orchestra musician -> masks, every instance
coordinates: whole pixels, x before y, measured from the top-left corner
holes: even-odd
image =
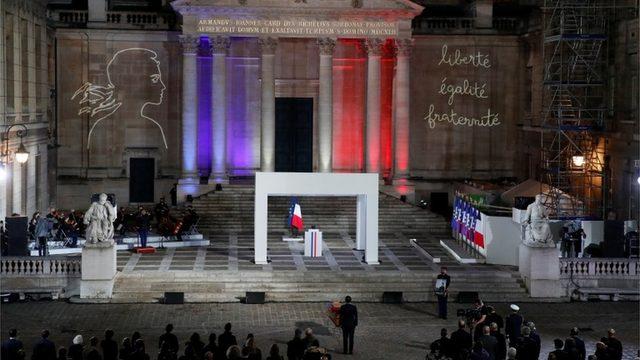
[[[161,197],[159,203],[155,205],[154,212],[156,219],[156,221],[160,224],[165,217],[169,216],[169,212],[170,210],[168,205],[167,205],[164,197]]]
[[[71,242],[68,246],[73,248],[77,247],[79,232],[80,230],[77,216],[75,212],[75,209],[71,209],[71,210],[67,216],[64,220],[64,228],[67,235],[71,238]]]

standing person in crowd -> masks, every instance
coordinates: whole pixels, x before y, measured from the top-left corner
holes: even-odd
[[[57,356],[56,348],[54,343],[48,339],[50,332],[46,329],[42,331],[40,340],[34,345],[32,356],[32,360],[56,360]]]
[[[442,328],[440,334],[440,338],[432,342],[430,346],[430,351],[432,355],[436,358],[443,358],[441,357],[449,358],[453,358],[454,346],[452,340],[447,337],[448,333],[446,328]]]
[[[38,256],[48,256],[47,242],[54,225],[53,218],[48,215],[45,217],[39,217],[36,225],[35,232],[36,236],[38,240]]]
[[[205,352],[203,352],[205,344],[201,341],[199,333],[195,332],[191,336],[185,347],[185,355],[190,358],[197,359],[202,359]]]
[[[521,335],[521,330],[524,320],[522,316],[519,312],[520,308],[515,304],[511,304],[509,308],[513,311],[507,316],[505,324],[505,334],[509,343],[509,347],[516,347],[515,345],[517,341]]]
[[[218,338],[218,345],[222,353],[226,354],[228,349],[233,345],[237,345],[236,337],[232,334],[231,330],[232,326],[231,323],[226,323],[224,327],[224,331]]]
[[[140,240],[141,247],[145,248],[147,245],[147,241],[149,230],[150,230],[151,216],[147,211],[147,210],[140,206],[139,211],[136,217],[137,229]],[[178,349],[177,347],[175,351],[177,353]]]
[[[586,360],[586,350],[584,341],[580,338],[578,337],[579,331],[578,327],[573,327],[570,332],[570,336],[574,341],[576,345],[576,349],[578,352],[578,359],[581,360]]]
[[[137,338],[133,346],[133,351],[129,358],[132,360],[149,360],[150,358],[146,351],[144,342],[141,338]]]
[[[302,334],[301,330],[296,328],[295,330],[293,339],[287,343],[287,360],[301,360],[303,356],[305,348],[304,347],[303,341],[301,338]]]
[[[284,360],[283,356],[280,355],[280,351],[278,345],[274,343],[271,347],[269,352],[269,356],[265,359],[268,360]]]
[[[64,347],[60,347],[58,350],[58,360],[68,360],[67,349]]]
[[[501,334],[499,326],[494,322],[490,322],[490,332],[491,336],[495,337],[497,341],[495,355],[495,360],[505,360],[507,353],[506,355],[507,350],[506,339],[505,335]]]
[[[564,351],[567,356],[568,360],[579,360],[579,353],[576,347],[574,339],[570,337],[565,340],[564,345]]]
[[[489,355],[490,360],[495,360],[495,357],[497,345],[497,339],[493,336],[491,336],[490,331],[490,327],[485,325],[483,328],[483,335],[478,339],[482,344],[483,348],[486,350]]]
[[[554,351],[550,352],[549,356],[550,355],[552,354],[554,355],[556,360],[568,360],[568,357],[566,353],[563,349],[564,344],[562,340],[560,339],[555,339],[553,340],[554,344]]]
[[[157,360],[177,360],[177,354],[173,351],[172,346],[166,341],[161,344],[160,348],[160,352],[158,354]]]
[[[246,357],[247,359],[252,360],[262,360],[262,354],[260,349],[256,346],[255,342],[255,338],[253,334],[249,334],[246,339],[244,346],[242,350],[242,355]]]
[[[108,328],[105,332],[105,339],[101,341],[100,346],[101,346],[104,360],[118,360],[118,346],[117,342],[113,339],[114,331]]]
[[[86,352],[84,356],[84,360],[102,360],[102,357],[99,350],[98,349],[98,344],[99,342],[97,337],[91,337],[90,340],[90,344],[89,346],[86,350]]]
[[[472,351],[469,357],[469,360],[489,360],[490,356],[488,352],[483,348],[482,342],[478,341],[475,341],[473,346]]]
[[[529,337],[536,343],[536,351],[534,355],[536,359],[538,359],[540,355],[541,347],[541,339],[537,332],[537,330],[534,323],[532,322],[528,322],[527,325],[531,330]]]
[[[491,323],[495,323],[498,327],[499,331],[501,331],[504,327],[504,323],[502,317],[498,314],[497,313],[494,307],[490,306],[487,307],[488,314],[486,318],[485,323],[490,326]]]
[[[305,328],[305,336],[302,341],[303,341],[303,347],[305,351],[309,348],[312,347],[318,347],[320,346],[319,342],[315,336],[314,337],[313,331],[311,328],[307,328],[306,330]]]
[[[458,329],[451,334],[451,338],[453,345],[456,350],[456,359],[466,359],[468,355],[471,351],[473,343],[472,337],[470,333],[466,331],[466,322],[462,319],[458,321]]]
[[[441,270],[436,279],[435,291],[437,296],[438,302],[438,316],[442,319],[447,319],[447,307],[448,293],[448,289],[450,285],[450,277],[447,273],[447,267],[442,266]]]
[[[1,358],[8,360],[19,360],[19,351],[24,349],[23,344],[17,337],[18,332],[17,329],[11,329],[9,332],[9,339],[3,342],[1,346]]]
[[[486,324],[486,321],[488,313],[488,307],[484,304],[482,300],[478,298],[474,303],[475,313],[476,311],[475,318],[473,324],[473,338],[474,342],[478,340],[483,334],[483,328]]]
[[[165,332],[159,338],[159,347],[161,348],[163,343],[165,343],[169,350],[176,354],[178,353],[179,347],[179,343],[178,339],[176,335],[172,333],[174,326],[170,323],[165,326]]]
[[[340,315],[341,325],[343,336],[343,354],[353,354],[354,338],[355,329],[358,324],[358,320],[357,307],[350,303],[352,300],[350,296],[345,296],[345,304],[340,307]]]
[[[517,356],[517,352],[516,348],[512,347],[509,347],[507,351],[507,360],[516,360]]]
[[[528,326],[523,326],[521,330],[521,337],[516,340],[516,347],[518,355],[518,360],[538,360],[536,354],[539,350],[538,346],[535,341],[530,336],[531,330]]]
[[[72,341],[72,345],[70,346],[68,351],[68,355],[71,360],[83,360],[84,352],[84,348],[83,339],[82,335],[79,334],[74,337]]]
[[[595,354],[594,354],[597,360],[613,360],[610,355],[610,352],[607,347],[605,343],[600,341],[596,343],[596,347]],[[591,354],[589,357],[591,358]]]
[[[122,339],[122,345],[119,352],[119,359],[122,360],[129,360],[131,355],[134,352],[133,347],[130,338],[126,337]]]
[[[607,333],[607,338],[605,343],[609,351],[610,356],[612,360],[622,360],[623,349],[622,344],[616,337],[615,333],[616,334],[615,330],[611,328]]]
[[[219,350],[219,348],[216,343],[216,334],[211,332],[208,338],[208,344],[204,347],[203,351],[206,353],[211,352],[215,360],[216,359],[221,358],[221,354]]]
[[[36,231],[36,227],[39,219],[40,217],[40,213],[41,212],[37,211],[33,213],[28,225],[28,232],[30,240],[38,241],[37,240]]]
[[[227,350],[225,353],[226,357],[227,360],[236,360],[243,359],[242,352],[240,347],[236,345],[231,345]]]
[[[137,340],[142,338],[140,332],[136,331],[135,330],[131,337],[131,342],[134,352],[136,349],[136,344]]]

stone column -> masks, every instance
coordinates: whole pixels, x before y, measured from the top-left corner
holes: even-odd
[[[22,184],[23,183],[22,176],[22,170],[23,164],[22,164],[15,160],[9,165],[12,166],[12,212],[27,216],[27,214],[24,214],[22,210],[23,208],[23,194],[22,196],[24,190]],[[10,152],[15,151],[10,148]],[[12,152],[10,156],[13,156]]]
[[[410,112],[410,58],[413,41],[412,39],[396,39],[396,46],[397,54],[395,87],[394,92],[395,96],[394,109],[394,143],[393,147],[394,151],[394,178],[406,179],[409,174]]]
[[[212,50],[212,163],[210,181],[219,182],[227,178],[226,169],[226,58],[230,43],[230,37],[217,36],[210,39]]]
[[[198,178],[197,157],[197,133],[198,129],[197,110],[198,103],[197,78],[197,54],[199,39],[196,37],[188,35],[183,35],[179,37],[183,47],[182,101],[182,178],[195,180]]]
[[[333,53],[336,43],[336,39],[326,38],[317,39],[320,52],[319,79],[318,141],[319,151],[318,172],[332,172],[332,144],[333,98]]]
[[[365,46],[368,55],[367,62],[367,89],[366,98],[367,102],[366,109],[365,154],[365,162],[366,172],[371,173],[380,173],[380,96],[381,90],[380,85],[381,61],[381,57],[383,42],[381,39],[366,39]]]
[[[275,171],[275,91],[274,66],[275,52],[279,41],[275,38],[261,38],[258,40],[261,53],[261,171],[266,172],[271,172]]]

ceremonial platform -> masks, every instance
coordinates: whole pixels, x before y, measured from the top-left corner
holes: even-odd
[[[118,252],[118,274],[115,280],[112,302],[159,302],[168,291],[184,292],[185,302],[239,302],[250,291],[265,292],[265,301],[328,301],[342,298],[348,294],[359,301],[381,301],[384,291],[401,291],[405,301],[435,301],[432,286],[441,265],[447,266],[452,277],[451,294],[453,302],[459,291],[477,291],[483,299],[496,302],[505,298],[526,302],[529,298],[515,267],[458,263],[439,246],[439,239],[450,237],[447,221],[433,213],[381,193],[379,215],[380,265],[370,265],[363,262],[364,251],[355,250],[356,202],[355,197],[299,197],[306,229],[313,225],[324,232],[323,256],[318,258],[304,257],[303,243],[281,241],[288,233],[286,222],[289,197],[269,197],[268,251],[270,263],[263,265],[254,265],[253,210],[253,186],[226,185],[224,190],[210,193],[194,199],[193,206],[201,216],[199,228],[211,245],[207,247],[171,248],[160,250],[153,254],[133,254],[127,251]],[[409,239],[419,239],[420,248],[413,247]],[[433,262],[434,257],[440,258],[440,263]]]

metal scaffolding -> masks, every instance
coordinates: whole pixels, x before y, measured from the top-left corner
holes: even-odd
[[[605,141],[602,133],[607,129],[606,119],[607,111],[607,43],[609,28],[608,0],[545,0],[543,45],[544,67],[544,85],[541,148],[542,182],[549,186],[545,188],[545,204],[554,218],[565,219],[588,217],[603,218],[603,186],[605,182]]]

